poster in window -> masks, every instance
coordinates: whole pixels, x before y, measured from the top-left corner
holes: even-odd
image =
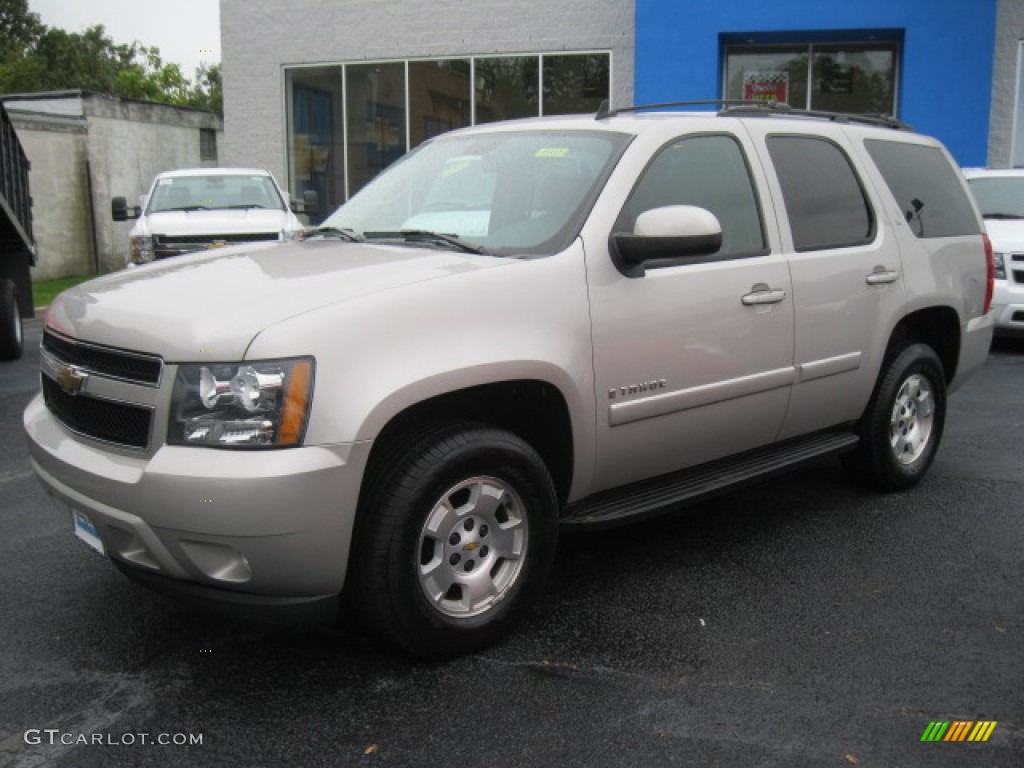
[[[744,74],[743,99],[750,101],[760,101],[767,102],[788,103],[788,73],[782,72],[749,72]]]

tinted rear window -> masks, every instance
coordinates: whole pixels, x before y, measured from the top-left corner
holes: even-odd
[[[874,235],[874,220],[859,180],[844,152],[834,143],[817,137],[770,136],[767,144],[780,182],[796,251],[804,251],[848,247],[870,242]]]
[[[865,145],[900,207],[913,232],[921,239],[979,234],[981,230],[957,171],[953,168],[942,151],[936,147],[881,140],[867,140]]]

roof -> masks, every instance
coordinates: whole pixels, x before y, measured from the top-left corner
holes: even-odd
[[[157,178],[181,177],[196,176],[233,176],[240,175],[251,176],[256,175],[271,176],[268,170],[253,168],[228,168],[220,167],[214,168],[199,168],[179,169],[157,173]]]
[[[853,127],[868,131],[915,133],[911,127],[889,116],[793,109],[783,104],[722,100],[710,100],[644,105],[611,109],[604,102],[596,114],[579,114],[533,117],[479,124],[455,130],[451,134],[514,130],[602,130],[640,134],[655,125],[690,120],[713,120],[718,119],[759,120],[766,119],[799,123]]]
[[[963,168],[963,174],[968,178],[993,177],[1000,177],[1015,178],[1024,177],[1024,168],[1008,169],[967,168]]]

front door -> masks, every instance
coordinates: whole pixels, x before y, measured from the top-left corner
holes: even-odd
[[[648,268],[642,277],[627,277],[614,267],[608,245],[587,241],[597,399],[597,441],[594,492],[643,477],[652,477],[764,445],[776,439],[785,414],[793,380],[793,310],[789,269],[785,255],[772,248],[755,181],[763,178],[758,167],[750,163],[749,138],[726,131],[678,137],[656,151],[622,210],[613,231],[632,232],[637,215],[649,209],[671,205],[695,205],[713,212],[723,228],[723,245],[717,253],[658,268]]]

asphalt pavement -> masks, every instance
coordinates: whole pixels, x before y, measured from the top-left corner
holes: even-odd
[[[980,373],[952,398],[940,454],[923,485],[906,493],[880,497],[850,484],[834,461],[825,461],[677,514],[619,530],[565,536],[545,597],[508,641],[479,655],[441,664],[416,663],[343,626],[269,627],[194,613],[136,586],[77,540],[30,472],[20,414],[37,389],[39,319],[27,324],[29,348],[24,359],[0,368],[0,765],[27,766],[536,766],[626,766],[1015,768],[1024,765],[1024,505],[1024,343],[998,343]],[[931,722],[996,722],[986,742],[921,742]]]

